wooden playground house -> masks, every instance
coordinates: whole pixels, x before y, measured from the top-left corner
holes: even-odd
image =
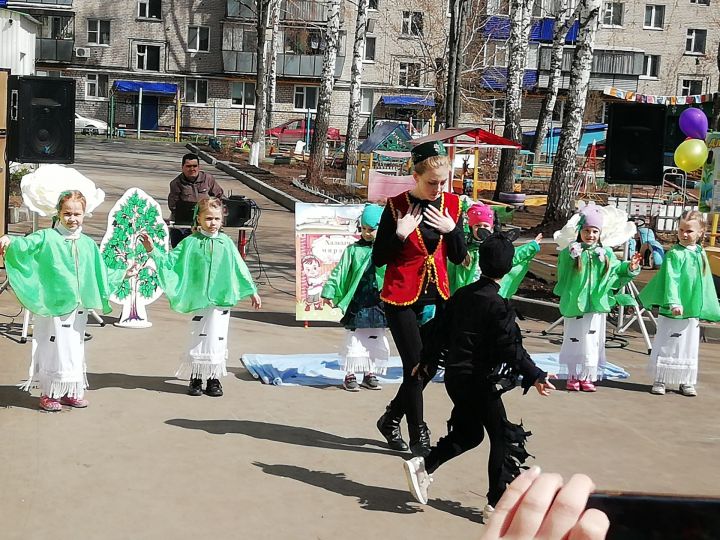
[[[406,173],[411,147],[411,135],[405,126],[401,123],[387,122],[377,126],[373,131],[358,148],[358,164],[354,182],[367,188],[372,170],[379,170],[387,174],[401,175]]]

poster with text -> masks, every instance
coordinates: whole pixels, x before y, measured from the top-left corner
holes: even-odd
[[[329,302],[321,298],[322,289],[333,269],[339,261],[346,247],[359,239],[359,221],[364,205],[342,205],[297,203],[295,208],[296,276],[296,321],[339,321],[343,315],[340,310],[331,306]]]

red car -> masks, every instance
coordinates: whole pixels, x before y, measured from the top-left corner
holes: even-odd
[[[280,144],[293,144],[298,141],[305,141],[308,137],[306,123],[306,119],[295,119],[284,123],[276,127],[267,130],[265,135],[277,138]],[[337,128],[329,127],[327,137],[328,141],[340,141],[344,139]],[[313,133],[313,123],[311,120],[309,137],[311,140]]]

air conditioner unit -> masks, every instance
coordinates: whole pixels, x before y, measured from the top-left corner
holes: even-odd
[[[90,55],[90,48],[86,47],[75,47],[74,52],[75,52],[75,56],[79,58],[88,58]]]

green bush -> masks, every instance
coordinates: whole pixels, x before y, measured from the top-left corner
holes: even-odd
[[[21,196],[20,188],[21,180],[24,176],[32,172],[32,170],[29,166],[21,164],[16,164],[10,167],[10,172],[8,184],[9,195]]]

